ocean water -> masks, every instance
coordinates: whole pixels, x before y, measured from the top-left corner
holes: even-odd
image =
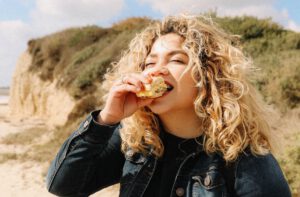
[[[0,95],[0,104],[4,104],[8,103],[9,97],[10,96],[6,96]]]

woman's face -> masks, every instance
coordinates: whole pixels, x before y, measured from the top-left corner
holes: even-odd
[[[145,68],[144,73],[150,73],[161,70],[168,70],[168,74],[161,74],[165,81],[173,87],[173,89],[162,96],[153,100],[153,101],[148,107],[156,114],[163,114],[178,111],[186,112],[186,110],[194,110],[193,103],[197,95],[197,89],[193,80],[191,76],[191,70],[182,75],[188,64],[189,58],[187,54],[182,47],[184,39],[178,35],[174,33],[169,33],[158,38],[154,43],[149,54],[146,59],[145,64]]]

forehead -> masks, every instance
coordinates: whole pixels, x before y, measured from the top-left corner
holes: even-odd
[[[170,51],[175,50],[182,49],[182,46],[184,39],[180,36],[174,33],[170,33],[159,37],[153,44],[151,49],[151,53],[157,53]]]

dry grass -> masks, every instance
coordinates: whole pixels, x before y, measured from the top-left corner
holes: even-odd
[[[31,144],[37,139],[47,132],[50,132],[44,127],[33,127],[35,128],[30,128],[25,130],[21,132],[9,134],[2,138],[0,142],[0,143],[10,145],[10,144],[23,145]]]
[[[276,155],[276,157],[279,161],[281,167],[288,181],[290,187],[295,197],[299,193],[300,189],[300,108],[295,108],[297,109],[289,110],[286,114],[281,116],[281,119],[277,122],[276,126],[277,130],[282,132],[282,136],[283,142],[281,148],[281,154]]]
[[[70,122],[64,126],[56,128],[56,130],[54,130],[52,135],[53,137],[51,138],[46,142],[42,144],[32,144],[31,148],[28,152],[26,156],[28,159],[33,160],[39,162],[48,162],[52,160],[58,151],[59,148],[68,137],[71,133],[75,131],[82,120],[78,119],[77,120]]]
[[[19,160],[19,155],[15,153],[1,153],[0,156],[0,164],[6,162],[10,160]]]

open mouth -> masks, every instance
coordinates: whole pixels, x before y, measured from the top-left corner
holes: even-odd
[[[141,92],[136,93],[137,97],[146,98],[157,98],[167,94],[168,93],[174,89],[174,88],[170,83],[166,81],[161,77],[158,77],[154,79],[151,84],[144,84],[144,90],[140,91]]]
[[[154,92],[159,95],[161,95],[156,98],[158,98],[163,96],[169,93],[173,88],[173,86],[169,84],[166,82],[165,81],[166,86],[163,88],[159,88]]]
[[[174,87],[167,82],[165,82],[167,86],[167,91],[171,91]]]

